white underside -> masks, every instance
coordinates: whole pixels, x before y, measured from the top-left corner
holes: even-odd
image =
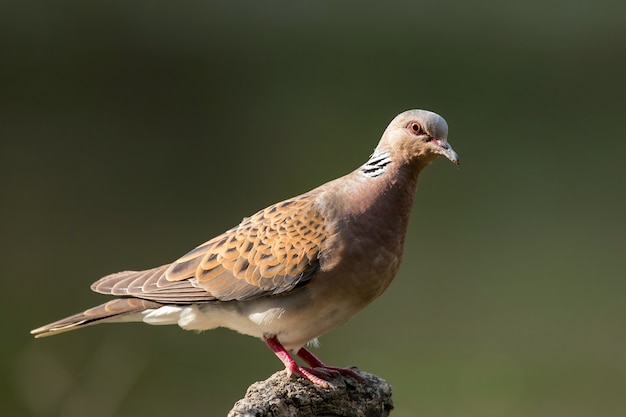
[[[142,321],[148,324],[159,325],[178,324],[182,329],[200,331],[214,329],[220,327],[228,327],[241,332],[252,336],[261,337],[266,333],[262,330],[271,330],[273,322],[280,318],[284,311],[280,308],[275,307],[259,312],[254,312],[244,316],[237,312],[216,308],[218,309],[205,308],[202,310],[196,305],[189,306],[164,306],[154,310],[147,310],[142,313]]]
[[[285,309],[274,304],[256,303],[244,312],[228,303],[216,303],[215,305],[209,304],[180,306],[170,305],[144,311],[139,313],[119,317],[114,321],[138,321],[153,325],[177,325],[186,330],[201,331],[224,327],[234,330],[240,333],[260,338],[278,336],[280,341],[289,350],[296,351],[308,343],[316,344],[317,341],[314,334],[307,334],[307,329],[294,324],[292,320],[285,316]]]

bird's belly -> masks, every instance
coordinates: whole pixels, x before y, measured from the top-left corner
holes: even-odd
[[[272,307],[260,309],[244,314],[229,303],[218,303],[197,304],[182,306],[167,305],[144,313],[143,321],[149,324],[156,325],[178,324],[182,328],[186,330],[202,331],[214,329],[220,327],[226,327],[241,333],[261,338],[265,334],[270,332],[283,313],[282,308]]]
[[[176,324],[186,330],[204,331],[220,327],[225,327],[240,333],[260,338],[276,336],[286,349],[294,351],[323,334],[346,322],[357,311],[338,310],[336,305],[319,306],[315,308],[305,302],[294,302],[293,294],[289,297],[272,297],[234,303],[228,302],[207,303],[184,306],[164,306],[158,309],[145,312],[143,316],[143,321],[153,325]],[[302,291],[301,298],[306,298],[306,291]]]

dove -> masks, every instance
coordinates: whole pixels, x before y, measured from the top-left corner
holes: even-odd
[[[92,291],[117,297],[103,304],[30,331],[36,337],[49,336],[99,323],[142,322],[153,325],[177,325],[186,330],[201,331],[223,327],[264,340],[284,365],[289,375],[297,374],[314,384],[327,388],[331,386],[331,379],[339,374],[359,378],[351,369],[326,365],[304,346],[317,342],[317,338],[345,323],[384,292],[397,274],[403,257],[407,227],[420,172],[441,155],[459,166],[459,157],[447,141],[448,125],[439,114],[424,110],[409,110],[398,115],[390,122],[373,153],[365,163],[349,174],[326,183],[308,192],[272,205],[246,218],[238,225],[198,246],[173,262],[147,270],[118,272],[99,279],[91,287]],[[308,365],[299,365],[294,358],[294,354]]]

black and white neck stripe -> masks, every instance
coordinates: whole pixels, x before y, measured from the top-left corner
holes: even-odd
[[[360,168],[360,172],[364,175],[368,177],[374,178],[379,176],[385,173],[388,165],[392,161],[390,155],[386,152],[381,153],[377,153],[373,154],[367,162]]]

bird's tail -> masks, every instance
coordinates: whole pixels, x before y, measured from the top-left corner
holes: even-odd
[[[115,299],[77,314],[68,317],[43,326],[30,331],[36,338],[54,335],[76,329],[103,322],[137,321],[141,321],[137,314],[150,309],[157,309],[163,305],[159,303],[142,299],[129,297]]]

